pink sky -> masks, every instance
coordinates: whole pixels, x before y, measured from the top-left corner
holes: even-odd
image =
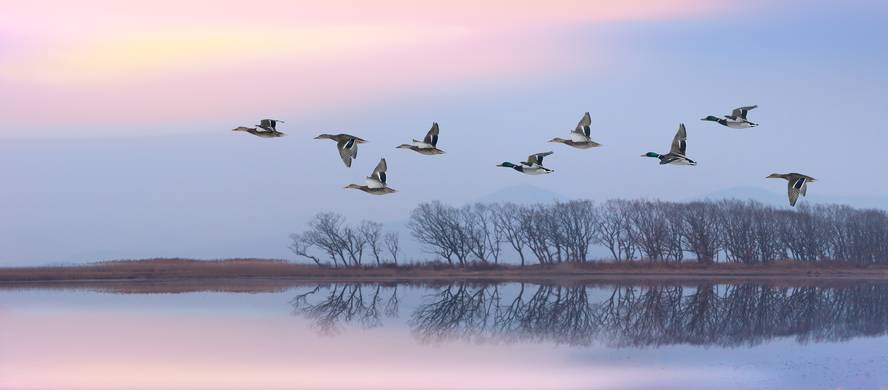
[[[98,0],[71,2],[13,0],[4,2],[4,11],[0,16],[0,69],[0,113],[8,123],[22,124],[37,118],[49,125],[96,124],[111,121],[134,121],[151,124],[175,120],[204,120],[209,117],[230,119],[280,113],[299,114],[386,98],[396,98],[443,85],[527,79],[571,69],[580,48],[596,47],[597,42],[573,42],[556,33],[562,28],[608,22],[694,18],[725,10],[726,4],[699,0],[572,1],[523,2],[507,1],[441,1],[419,2],[396,0],[373,2],[345,1],[318,2],[312,1],[147,1],[125,2]],[[618,52],[600,53],[602,67],[617,60]],[[71,130],[54,130],[69,137]]]

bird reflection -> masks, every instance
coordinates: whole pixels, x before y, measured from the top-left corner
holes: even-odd
[[[521,284],[517,285],[486,285],[454,283],[423,296],[422,302],[412,310],[407,321],[414,335],[421,341],[432,342],[460,339],[478,342],[545,342],[574,345],[602,344],[614,347],[653,347],[679,344],[728,347],[752,346],[777,338],[792,337],[800,343],[847,340],[856,337],[884,335],[888,329],[888,284],[858,284],[840,287],[807,286],[801,287],[777,287],[755,284],[681,286],[673,285],[595,287]],[[333,286],[322,292],[320,287],[292,300],[295,311],[313,320],[321,329],[329,330],[346,323],[359,323],[366,327],[380,326],[384,317],[398,316],[398,291],[396,287],[354,284]]]

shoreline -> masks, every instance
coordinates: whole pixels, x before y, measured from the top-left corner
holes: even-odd
[[[510,265],[476,265],[464,267],[452,267],[439,264],[344,268],[321,267],[278,260],[248,259],[213,260],[166,259],[117,261],[67,266],[0,268],[0,289],[19,288],[131,288],[137,290],[150,290],[166,286],[172,289],[243,290],[284,289],[295,286],[340,283],[362,283],[440,285],[457,282],[475,283],[598,284],[653,284],[664,283],[683,284],[752,282],[778,285],[789,284],[794,285],[814,283],[846,284],[858,282],[888,282],[888,265],[860,267],[834,263],[810,264],[783,262],[765,266],[757,265],[723,264],[703,265],[695,263],[671,264],[629,263],[564,263],[553,265],[514,266]]]

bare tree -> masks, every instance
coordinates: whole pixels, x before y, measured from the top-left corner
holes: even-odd
[[[310,231],[305,234],[305,237],[316,246],[326,252],[333,262],[335,267],[340,261],[344,267],[348,265],[346,257],[345,249],[347,245],[346,240],[342,234],[342,228],[344,223],[344,219],[341,215],[333,213],[320,213],[309,223]]]
[[[629,216],[631,207],[630,202],[623,200],[607,200],[599,209],[596,227],[596,232],[597,242],[607,248],[611,253],[615,261],[630,260],[634,259],[635,255],[635,249],[630,220]]]
[[[356,266],[361,266],[363,258],[364,251],[367,243],[363,234],[361,234],[359,230],[348,226],[342,227],[342,234],[344,245],[344,250],[347,254],[351,265]]]
[[[669,238],[669,230],[668,221],[663,208],[659,206],[658,202],[644,201],[632,201],[629,216],[630,224],[636,244],[648,260],[653,261],[660,261],[665,260],[667,247]]]
[[[598,214],[597,209],[592,201],[557,202],[552,208],[553,220],[561,226],[562,238],[566,252],[567,261],[586,262],[589,250],[592,244],[596,239],[596,231],[598,223]]]
[[[398,264],[398,256],[400,249],[399,235],[395,232],[387,232],[383,237],[383,242],[386,249],[392,258],[394,264]]]
[[[494,228],[498,231],[502,241],[506,242],[518,253],[521,266],[525,265],[525,257],[524,253],[525,243],[521,230],[521,222],[519,216],[521,206],[510,203],[504,204],[495,204],[490,206],[493,217]]]
[[[686,249],[694,254],[699,262],[709,264],[713,263],[719,249],[719,231],[718,210],[714,204],[707,202],[693,202],[681,205],[678,208],[681,226],[680,234]]]
[[[462,265],[466,263],[472,251],[472,243],[466,230],[465,225],[460,219],[460,212],[455,208],[443,205],[439,202],[421,203],[411,214],[411,218],[408,227],[414,237],[425,246],[427,250],[442,257],[452,265],[454,258]]]
[[[358,230],[362,237],[364,242],[367,244],[375,260],[377,265],[381,265],[382,245],[381,241],[382,237],[382,224],[376,222],[364,221],[359,225]]]
[[[532,206],[522,207],[519,211],[518,217],[521,235],[527,246],[541,264],[553,263],[556,258],[554,251],[550,246],[550,240],[553,234],[546,231],[550,227],[547,222],[548,216],[545,208],[539,204]]]
[[[492,207],[486,204],[478,203],[471,206],[464,207],[460,211],[465,232],[470,244],[470,250],[477,258],[480,262],[487,262],[491,259],[497,264],[502,250],[501,245],[503,241],[502,232],[499,230],[494,222],[494,211]]]
[[[312,241],[308,239],[302,234],[295,233],[290,235],[291,240],[291,244],[289,247],[293,253],[299,256],[310,259],[317,265],[322,265],[321,261],[318,257],[311,254],[310,251],[314,245]]]

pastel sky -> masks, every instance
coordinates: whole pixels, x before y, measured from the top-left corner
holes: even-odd
[[[784,184],[762,179],[771,172],[800,171],[820,179],[809,191],[811,201],[842,201],[864,206],[888,205],[888,184],[874,178],[885,156],[884,91],[888,90],[887,5],[881,1],[703,0],[570,1],[222,1],[0,0],[0,264],[27,264],[154,256],[227,257],[240,256],[287,257],[287,236],[319,210],[337,210],[352,217],[401,222],[416,203],[436,198],[456,205],[525,183],[573,198],[645,197],[677,200],[733,191],[742,196],[752,190],[783,194]],[[701,163],[696,167],[663,167],[637,157],[641,152],[666,150],[679,122],[688,123],[689,155]],[[401,191],[394,196],[376,199],[341,188],[366,176],[381,156],[388,158],[390,184]],[[312,140],[316,133],[346,131],[369,139],[352,169],[342,167],[332,143]],[[544,142],[567,134],[585,110],[591,112],[599,150],[577,151]],[[545,177],[523,177],[492,165],[549,149],[557,152],[548,162],[558,173]],[[750,116],[763,125],[751,131],[728,130],[698,119],[746,104],[760,105]],[[441,123],[443,156],[428,159],[393,147],[423,135],[433,120]],[[283,119],[288,137],[268,141],[228,131],[268,116]]]
[[[160,126],[175,121],[198,122],[212,118],[235,120],[246,114],[271,112],[290,117],[308,117],[318,110],[343,109],[342,102],[359,107],[369,100],[400,97],[452,82],[465,83],[528,79],[553,71],[574,70],[596,39],[568,38],[563,29],[606,23],[694,19],[721,12],[739,12],[730,4],[695,0],[585,1],[525,2],[503,1],[380,1],[259,1],[246,6],[240,1],[158,1],[127,3],[90,0],[76,3],[52,1],[13,1],[1,15],[4,56],[0,60],[5,99],[4,118],[20,125],[39,117],[54,128],[51,135],[81,136],[121,131],[113,122],[144,123]],[[88,130],[70,128],[73,123],[89,126]],[[608,58],[593,63],[608,64]]]

